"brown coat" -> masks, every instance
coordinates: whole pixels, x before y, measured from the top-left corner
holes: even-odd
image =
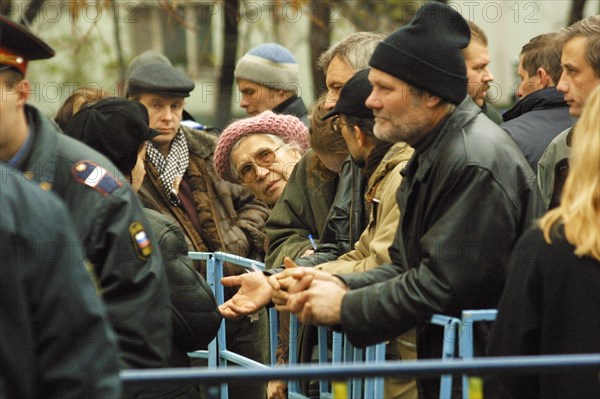
[[[146,161],[146,176],[139,194],[145,206],[172,217],[183,227],[189,251],[207,251],[212,252],[221,251],[263,261],[264,255],[264,225],[269,215],[269,210],[266,204],[258,200],[243,186],[224,181],[218,177],[212,162],[212,156],[217,138],[207,133],[182,126],[182,130],[186,136],[190,154],[190,162],[184,178],[188,180],[198,212],[199,220],[203,230],[199,233],[193,226],[183,209],[171,204],[162,189],[157,171],[150,162]]]

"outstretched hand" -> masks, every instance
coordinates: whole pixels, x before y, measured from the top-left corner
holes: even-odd
[[[257,271],[235,276],[226,277],[221,280],[222,286],[227,287],[241,286],[239,291],[230,299],[218,307],[220,311],[225,318],[234,320],[247,315],[255,313],[270,303],[271,297],[271,288],[262,272]]]

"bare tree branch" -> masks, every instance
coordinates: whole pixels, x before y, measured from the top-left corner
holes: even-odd
[[[317,0],[313,0],[311,6],[312,13],[310,29],[310,40],[311,62],[314,90],[314,100],[316,100],[320,94],[326,91],[326,85],[324,73],[318,68],[318,59],[321,54],[328,49],[331,39],[330,15],[331,11],[331,4],[329,1]]]
[[[570,14],[568,23],[567,27],[574,23],[582,19],[583,19],[583,12],[585,7],[586,1],[587,0],[572,0]]]
[[[21,24],[28,26],[32,23],[37,16],[41,10],[45,0],[32,0],[29,5],[22,19],[21,20]]]
[[[12,11],[12,5],[13,7],[12,0],[0,0],[0,14],[5,16],[9,16],[9,15]]]
[[[219,84],[217,96],[217,112],[215,123],[217,128],[221,129],[231,120],[231,101],[233,93],[234,77],[234,72],[237,50],[239,33],[238,28],[238,23],[240,15],[240,0],[223,0],[224,4],[225,17],[224,24],[224,44],[223,59],[219,79]]]

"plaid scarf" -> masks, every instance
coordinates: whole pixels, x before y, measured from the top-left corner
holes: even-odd
[[[148,158],[152,164],[157,170],[165,194],[171,203],[176,206],[180,206],[180,200],[178,196],[179,186],[180,182],[188,167],[189,163],[189,152],[187,142],[183,132],[179,130],[173,141],[167,158],[164,157],[152,142],[148,142],[147,151]]]

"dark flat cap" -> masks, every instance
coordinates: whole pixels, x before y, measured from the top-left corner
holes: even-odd
[[[4,16],[0,15],[0,70],[11,68],[15,68],[23,74],[26,72],[27,63],[34,60],[51,58],[55,54],[54,50],[25,27],[14,22],[8,19]]]
[[[137,154],[140,147],[145,141],[157,136],[159,132],[149,127],[149,119],[146,107],[137,101],[126,100],[115,98],[106,98],[96,103],[82,108],[71,120],[65,129],[66,134],[86,144],[108,157],[119,169],[125,175],[129,175],[137,160]]]
[[[189,97],[190,93],[195,87],[195,83],[181,72],[177,69],[163,62],[155,62],[138,66],[132,72],[126,84],[129,96],[134,96],[145,93],[152,93],[162,95],[169,97]]]
[[[334,116],[341,114],[353,117],[364,118],[374,118],[372,110],[367,107],[365,103],[372,90],[372,86],[368,80],[369,68],[357,72],[357,73],[345,83],[340,92],[339,97],[333,110],[326,114],[321,120],[325,120]]]

